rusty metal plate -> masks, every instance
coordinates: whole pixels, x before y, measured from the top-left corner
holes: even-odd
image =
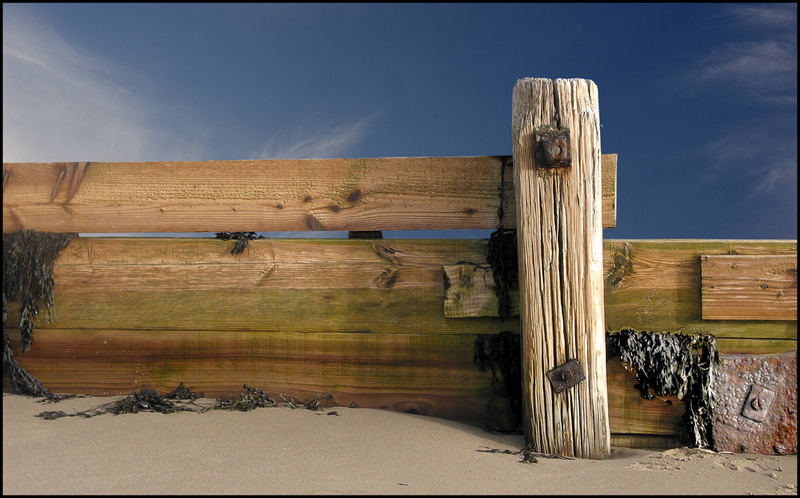
[[[714,446],[717,451],[725,451],[768,454],[797,454],[797,359],[796,352],[776,355],[721,355],[720,373],[715,380],[714,387],[717,400],[712,419],[713,426]]]
[[[769,408],[775,396],[773,391],[757,384],[753,384],[746,399],[742,408],[742,415],[752,420],[760,422],[764,422],[768,413]]]
[[[536,167],[552,169],[561,168],[568,168],[571,166],[570,147],[570,137],[569,130],[565,130],[546,129],[536,131],[534,138],[535,143],[534,148],[534,155]]]
[[[560,393],[584,380],[585,376],[577,359],[573,359],[551,370],[546,374],[551,384],[554,393]]]

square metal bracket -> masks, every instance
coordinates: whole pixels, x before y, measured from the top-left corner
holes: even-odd
[[[742,416],[755,421],[763,423],[766,418],[769,408],[775,396],[775,392],[762,386],[756,384],[752,384],[749,393],[746,398],[741,412]]]
[[[544,129],[538,130],[534,133],[534,156],[536,168],[553,169],[565,169],[571,167],[570,144],[570,135],[569,130]]]
[[[572,359],[546,373],[554,393],[560,393],[567,389],[576,385],[586,378],[577,359]]]

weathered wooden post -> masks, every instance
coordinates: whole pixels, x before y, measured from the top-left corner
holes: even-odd
[[[523,409],[526,443],[539,452],[597,459],[610,456],[610,437],[606,377],[603,270],[600,131],[597,87],[591,80],[526,78],[518,81],[514,89],[512,114],[514,177],[516,198],[523,384]]]

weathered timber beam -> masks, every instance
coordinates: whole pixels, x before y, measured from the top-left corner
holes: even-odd
[[[600,138],[597,87],[591,80],[527,78],[518,81],[513,91],[512,122],[515,191],[516,197],[522,367],[522,389],[523,421],[526,443],[541,452],[598,459],[610,456],[610,434],[608,412],[603,294],[602,200]],[[577,360],[579,372],[570,377],[585,376],[585,380],[562,391],[554,386],[550,371],[572,360]]]
[[[348,230],[355,231],[400,230],[493,229],[498,225],[497,211],[500,201],[501,168],[508,156],[436,157],[175,162],[119,163],[3,163],[3,232],[31,229],[42,231],[83,233]],[[605,229],[615,227],[617,154],[603,155],[603,219]],[[515,205],[509,171],[505,191],[506,207]],[[514,226],[514,210],[505,208],[505,226]]]
[[[606,330],[616,331],[626,328],[650,331],[683,331],[687,333],[704,333],[731,340],[720,342],[720,351],[728,353],[766,353],[796,349],[797,325],[795,320],[766,321],[762,319],[736,320],[734,316],[723,316],[713,320],[703,318],[701,296],[701,255],[716,255],[711,258],[734,254],[738,257],[777,258],[796,257],[797,242],[793,240],[604,240],[604,301]],[[455,278],[446,282],[445,316],[464,318],[474,316],[490,317],[498,315],[493,276],[490,269],[478,279],[470,279],[468,286]],[[512,316],[519,313],[519,298],[515,288],[510,294],[510,308]],[[457,273],[459,265],[445,268],[447,272]],[[758,281],[757,291],[762,291],[760,285],[764,282]]]
[[[772,255],[704,255],[700,257],[701,265],[702,299],[702,317],[706,320],[797,320],[797,254],[784,256]]]
[[[48,329],[37,331],[34,348],[18,356],[21,365],[54,391],[104,396],[124,395],[141,387],[149,387],[165,393],[183,382],[209,397],[236,398],[243,383],[259,387],[272,394],[281,393],[307,401],[318,394],[331,393],[339,405],[407,411],[455,420],[479,427],[508,430],[509,405],[507,399],[494,390],[490,371],[481,371],[473,361],[475,335],[323,333],[304,334],[277,332],[162,330],[158,331]],[[674,436],[683,412],[683,403],[673,398],[644,400],[633,386],[635,379],[621,368],[617,359],[608,361],[609,404],[611,428],[614,433]],[[10,329],[9,335],[14,351],[19,354],[19,332]]]
[[[157,239],[76,238],[63,250],[54,266],[55,320],[48,324],[46,312],[37,316],[36,329],[57,328],[157,330],[241,330],[268,331],[469,334],[492,334],[505,330],[518,331],[517,318],[500,319],[488,318],[459,323],[446,319],[441,311],[444,288],[441,263],[485,259],[486,240],[296,240],[253,239],[242,254],[229,255],[233,242],[210,239]],[[16,326],[19,313],[16,306],[10,306],[9,327]]]
[[[114,321],[149,330],[166,328],[253,329],[303,329],[303,321],[314,331],[327,326],[315,318],[330,317],[326,330],[393,330],[414,332],[414,323],[435,333],[491,333],[519,329],[518,317],[499,320],[489,313],[480,313],[486,318],[474,319],[476,309],[459,305],[455,294],[463,282],[456,277],[445,280],[442,268],[467,260],[485,268],[473,267],[471,298],[482,306],[496,306],[491,270],[485,273],[487,240],[380,240],[268,239],[251,241],[243,254],[229,255],[233,242],[210,239],[131,238],[75,238],[60,254],[54,266],[56,305],[54,321],[48,324],[46,312],[35,319],[37,328],[118,328]],[[797,321],[705,320],[701,319],[700,254],[796,254],[797,241],[685,240],[605,240],[604,245],[605,307],[606,330],[615,331],[628,327],[640,330],[708,333],[717,336],[721,353],[762,353],[796,350]],[[364,310],[351,325],[347,325],[348,295]],[[519,310],[518,289],[511,289],[511,311]],[[457,320],[446,318],[441,309],[454,304]],[[396,323],[379,319],[382,313],[396,313],[401,320]],[[18,310],[12,305],[8,324],[16,326]],[[214,302],[232,307],[229,313],[215,312]],[[282,322],[298,315],[304,317],[300,324]],[[414,316],[401,315],[409,309]]]

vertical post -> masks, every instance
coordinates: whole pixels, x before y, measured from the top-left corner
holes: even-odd
[[[512,113],[514,180],[516,199],[523,385],[523,409],[526,443],[538,452],[585,458],[601,459],[610,456],[610,436],[607,399],[602,252],[601,158],[597,87],[591,80],[526,78],[518,81],[514,89]],[[557,371],[548,377],[547,373],[569,361],[577,360],[580,370]],[[580,382],[558,393],[559,388],[576,380]]]

